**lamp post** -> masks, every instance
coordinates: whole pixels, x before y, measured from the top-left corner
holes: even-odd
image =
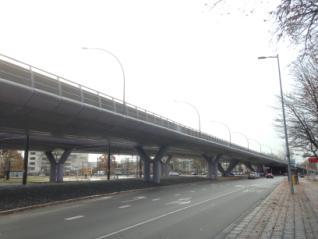
[[[249,140],[251,140],[255,142],[259,145],[260,151],[261,154],[262,152],[262,146],[260,142],[254,139],[249,138]]]
[[[125,95],[126,89],[126,85],[125,74],[124,70],[123,65],[117,56],[111,52],[105,49],[101,48],[94,48],[82,47],[83,50],[95,50],[102,51],[107,53],[113,57],[115,58],[115,59],[119,64],[122,71],[123,79],[123,104],[125,108],[126,103],[126,99]]]
[[[249,151],[249,141],[248,137],[244,134],[240,132],[232,132],[232,134],[238,134],[242,136],[246,139],[247,143],[247,147]]]
[[[176,100],[173,102],[178,103],[182,103],[188,105],[192,108],[193,108],[197,115],[198,119],[198,125],[199,133],[201,136],[201,119],[199,111],[194,105],[190,103],[185,101],[180,101]]]
[[[257,58],[261,60],[263,59],[272,58],[277,60],[278,71],[279,77],[280,90],[281,100],[282,110],[284,127],[285,143],[286,151],[286,155],[288,162],[288,176],[290,184],[290,188],[292,195],[294,192],[294,188],[292,183],[291,174],[291,169],[290,156],[288,139],[287,126],[286,121],[285,110],[285,106],[283,92],[282,83],[280,65],[279,56],[278,54],[274,56],[261,56]]]
[[[225,124],[225,123],[217,121],[211,120],[210,123],[217,123],[223,125],[225,128],[226,126],[227,131],[228,129],[229,137],[229,144],[230,146],[232,142],[231,137],[232,139],[231,134],[230,128]]]
[[[265,144],[262,145],[265,146],[270,150],[271,154],[272,156],[273,154],[273,152],[271,147]]]

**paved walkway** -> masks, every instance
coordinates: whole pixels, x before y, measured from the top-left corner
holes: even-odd
[[[312,180],[301,179],[300,184],[295,187],[296,191],[294,195],[291,196],[290,191],[290,187],[287,180],[278,186],[264,201],[241,220],[227,228],[228,234],[224,237],[227,239],[254,239],[258,238],[265,239],[269,238],[276,239],[293,239],[291,238],[300,239],[318,239],[318,182],[310,181]]]

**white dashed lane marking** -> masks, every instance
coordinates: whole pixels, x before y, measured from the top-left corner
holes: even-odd
[[[161,199],[159,198],[156,198],[152,199],[152,201],[159,201]]]
[[[189,198],[181,198],[175,201],[172,201],[165,204],[166,205],[171,205],[175,204],[180,205],[190,204],[191,202],[191,197],[187,197]]]
[[[144,199],[146,199],[146,197],[144,196],[136,196],[138,197],[134,197],[133,199],[122,201],[122,203],[132,202]]]
[[[126,204],[128,205],[124,205],[117,207],[120,209],[128,208],[132,206],[130,205]]]
[[[76,215],[78,216],[68,217],[70,218],[65,218],[66,221],[69,221],[79,219],[85,217],[82,215]]]

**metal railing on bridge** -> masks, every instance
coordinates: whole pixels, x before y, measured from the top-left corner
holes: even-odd
[[[265,154],[261,152],[257,152],[208,134],[200,132],[190,127],[184,125],[165,117],[159,115],[155,113],[128,103],[124,105],[122,101],[116,98],[77,83],[28,64],[2,54],[0,54],[0,78],[8,80],[52,94],[86,104],[110,111],[140,120],[183,133],[184,134],[196,137],[241,150],[253,152],[253,153],[269,157],[277,160],[278,158],[271,154]]]

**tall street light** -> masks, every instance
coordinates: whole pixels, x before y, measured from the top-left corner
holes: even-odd
[[[105,49],[101,48],[94,48],[82,47],[83,50],[95,50],[102,51],[107,53],[113,57],[115,58],[115,59],[119,64],[122,71],[123,79],[123,104],[125,107],[126,103],[125,97],[126,85],[125,74],[124,70],[123,65],[117,56],[111,52]]]
[[[223,125],[225,127],[226,127],[227,130],[229,134],[229,144],[230,146],[232,142],[231,137],[232,139],[231,134],[230,128],[225,124],[225,123],[217,121],[211,120],[210,123],[217,123]]]
[[[279,56],[278,54],[274,56],[261,56],[257,58],[263,60],[264,59],[271,58],[275,59],[276,57],[277,62],[279,77],[280,90],[281,100],[282,109],[283,117],[284,129],[285,141],[286,151],[286,155],[288,162],[288,176],[290,184],[290,188],[292,195],[294,192],[294,188],[292,183],[291,174],[291,169],[290,156],[288,139],[287,126],[286,121],[285,110],[285,106],[283,92],[282,83],[280,65]]]
[[[248,140],[251,140],[255,142],[259,145],[260,151],[261,154],[262,152],[262,146],[260,142],[258,140],[249,138]]]
[[[198,117],[198,125],[199,133],[201,136],[201,119],[199,111],[194,105],[190,103],[185,101],[180,101],[176,100],[173,102],[178,103],[182,103],[188,105],[192,108],[193,108],[196,113]]]
[[[262,145],[266,147],[270,150],[271,154],[272,156],[273,154],[273,152],[271,147],[265,144]]]
[[[238,134],[242,136],[246,139],[247,143],[247,147],[249,151],[249,141],[248,137],[244,134],[240,132],[232,132],[232,134]]]

